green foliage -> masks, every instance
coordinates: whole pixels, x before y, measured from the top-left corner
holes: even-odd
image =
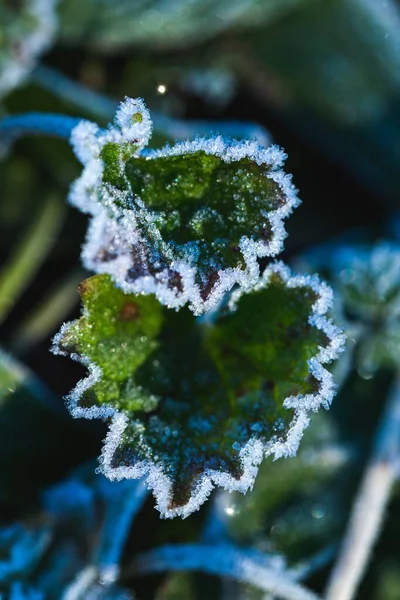
[[[356,343],[354,347],[355,361],[362,375],[370,378],[381,366],[397,370],[399,366],[400,322],[400,247],[397,243],[381,242],[371,247],[352,247],[338,249],[331,274],[335,286],[340,297],[350,330]]]
[[[189,598],[193,597],[193,587],[191,582],[192,576],[186,573],[172,573],[162,585],[157,594],[156,600],[186,600]]]
[[[331,420],[328,415],[320,413],[313,417],[311,424],[305,434],[297,456],[290,461],[278,462],[267,461],[262,464],[252,494],[246,496],[236,493],[226,497],[226,519],[230,533],[236,541],[242,544],[248,544],[255,540],[261,545],[267,542],[269,551],[282,553],[291,561],[301,557],[305,544],[309,555],[331,541],[335,530],[343,519],[336,497],[340,488],[337,480],[344,463],[348,461],[348,453],[337,444],[337,436]]]
[[[271,225],[267,217],[283,205],[286,199],[280,186],[270,176],[272,169],[271,165],[259,165],[249,157],[227,163],[219,156],[208,154],[201,150],[177,155],[154,157],[150,160],[144,157],[130,157],[136,151],[127,144],[106,144],[100,154],[104,162],[103,183],[112,185],[121,191],[131,190],[146,207],[146,214],[135,209],[135,199],[115,196],[115,203],[123,208],[132,209],[137,216],[139,228],[148,244],[148,252],[156,254],[158,260],[167,267],[171,260],[171,250],[175,260],[184,259],[191,248],[199,261],[200,279],[206,279],[211,268],[214,275],[221,268],[243,266],[243,257],[239,250],[239,243],[243,235],[264,242],[272,240]],[[150,220],[147,211],[152,212]]]
[[[398,15],[393,7],[380,7],[374,2],[360,2],[353,0],[314,0],[304,3],[273,27],[266,37],[263,32],[254,38],[258,61],[262,57],[281,82],[284,93],[296,105],[303,105],[339,124],[347,126],[373,119],[388,107],[396,92],[399,81],[398,25]]]
[[[381,564],[379,570],[378,583],[373,593],[373,600],[397,600],[400,595],[400,581],[399,566],[397,562],[393,561],[392,563],[388,562]]]
[[[148,460],[161,465],[174,484],[172,506],[182,506],[190,499],[193,486],[204,472],[221,469],[236,478],[241,478],[242,469],[238,460],[239,451],[252,437],[270,443],[286,437],[294,412],[283,407],[284,398],[294,395],[316,393],[319,383],[309,374],[308,361],[326,341],[326,335],[307,322],[317,295],[310,287],[289,288],[276,273],[267,286],[244,295],[238,301],[234,311],[223,310],[210,320],[195,318],[186,308],[177,312],[160,306],[152,296],[126,295],[112,285],[108,276],[95,276],[81,286],[84,316],[70,325],[62,332],[58,342],[61,351],[75,354],[101,369],[101,377],[77,399],[78,405],[85,408],[104,404],[128,415],[129,423],[113,461],[113,466],[129,465]]]
[[[248,2],[241,0],[215,0],[211,1],[197,0],[188,3],[183,0],[178,2],[167,3],[157,0],[135,3],[114,0],[112,8],[107,0],[87,0],[83,3],[76,0],[63,0],[61,4],[62,26],[61,34],[68,41],[89,43],[98,48],[109,51],[117,51],[123,46],[135,44],[160,49],[201,42],[232,27],[253,25],[275,19],[304,0],[252,0]]]
[[[345,376],[351,367],[355,366],[362,378],[370,379],[380,369],[385,368],[393,372],[399,369],[400,322],[400,245],[396,242],[384,240],[372,245],[363,244],[353,245],[325,245],[304,258],[309,271],[325,269],[334,290],[336,302],[334,307],[336,319],[344,324],[350,341],[348,354],[343,357],[342,371]]]
[[[101,367],[103,374],[102,378],[88,394],[95,397],[95,401],[102,403],[115,403],[118,408],[132,411],[139,410],[150,410],[154,408],[151,399],[146,402],[134,393],[131,379],[139,367],[150,356],[157,346],[156,340],[162,324],[162,307],[153,297],[137,296],[126,296],[113,286],[108,276],[99,276],[87,280],[80,285],[79,289],[85,309],[85,316],[71,324],[63,338],[62,344],[65,350],[89,357],[91,361]]]

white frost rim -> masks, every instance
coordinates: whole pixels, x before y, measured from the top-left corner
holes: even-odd
[[[281,167],[287,156],[276,144],[264,149],[255,141],[244,141],[226,140],[220,136],[178,142],[173,146],[168,145],[158,150],[147,150],[145,155],[147,160],[202,151],[209,155],[217,156],[227,164],[248,157],[259,165],[269,166],[272,170],[265,176],[277,183],[285,198],[285,203],[279,209],[259,215],[271,225],[272,238],[269,242],[255,241],[244,235],[238,243],[246,266],[218,270],[219,281],[205,302],[201,297],[200,288],[195,282],[197,268],[193,253],[188,249],[186,258],[176,261],[171,254],[170,266],[182,277],[182,292],[168,287],[168,272],[162,272],[154,276],[149,274],[140,277],[131,282],[127,281],[128,270],[133,266],[131,258],[132,247],[136,245],[140,249],[140,231],[132,211],[117,208],[113,202],[113,196],[122,194],[111,186],[102,186],[103,204],[98,201],[97,192],[101,187],[103,163],[100,157],[101,149],[105,143],[135,140],[139,149],[143,149],[151,136],[152,126],[150,115],[142,99],[127,99],[119,106],[113,125],[103,132],[93,123],[82,121],[72,131],[71,142],[77,156],[85,166],[82,175],[72,185],[69,197],[70,203],[92,216],[82,254],[84,267],[97,273],[109,273],[116,285],[126,293],[139,293],[154,294],[161,303],[169,307],[178,308],[187,303],[196,316],[208,311],[216,306],[224,294],[236,284],[248,290],[257,282],[260,273],[257,258],[277,256],[282,250],[286,233],[283,222],[300,203],[290,175],[284,173]],[[99,263],[97,256],[107,241],[116,240],[115,259]],[[152,219],[151,212],[144,205],[138,209],[150,223]],[[133,124],[130,118],[134,112],[141,112],[143,122]],[[131,190],[127,195],[136,197]],[[171,252],[166,244],[166,253]]]
[[[284,401],[284,407],[295,411],[294,417],[290,425],[285,441],[272,441],[265,443],[252,437],[239,452],[243,473],[240,479],[236,479],[227,473],[214,470],[206,470],[198,481],[188,503],[181,507],[169,509],[172,483],[160,466],[148,461],[142,461],[131,467],[112,467],[112,460],[129,422],[127,414],[117,411],[111,406],[83,408],[78,405],[83,393],[97,382],[102,376],[102,370],[85,356],[70,355],[61,350],[59,345],[64,335],[73,322],[64,324],[53,340],[52,353],[67,355],[89,368],[89,375],[80,381],[67,398],[68,407],[73,417],[78,418],[112,420],[99,459],[100,464],[98,471],[113,481],[146,477],[145,483],[152,492],[156,500],[156,507],[164,518],[172,518],[176,516],[186,517],[198,509],[207,499],[214,487],[218,486],[230,492],[235,491],[246,493],[253,486],[259,465],[264,457],[273,455],[274,459],[291,457],[296,454],[302,435],[310,420],[308,412],[317,410],[321,406],[328,408],[335,393],[335,386],[332,375],[322,366],[337,358],[344,349],[345,334],[325,316],[332,303],[332,289],[315,275],[291,275],[290,269],[280,261],[267,266],[255,289],[260,289],[267,286],[273,274],[278,274],[289,288],[310,287],[319,296],[312,308],[309,323],[326,334],[330,341],[326,347],[320,347],[318,354],[309,360],[309,371],[319,382],[318,392],[314,394],[291,396]],[[231,308],[246,291],[239,290],[232,295]]]

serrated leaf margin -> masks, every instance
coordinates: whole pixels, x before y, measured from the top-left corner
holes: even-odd
[[[160,466],[148,461],[142,461],[131,467],[112,467],[112,460],[129,422],[128,416],[109,405],[98,406],[83,408],[79,406],[79,401],[85,391],[94,385],[102,376],[102,370],[85,356],[71,355],[60,349],[60,343],[65,333],[73,322],[64,324],[59,333],[54,337],[52,353],[69,356],[89,369],[89,375],[82,379],[66,398],[69,411],[73,417],[79,418],[112,420],[99,459],[98,472],[103,474],[111,480],[116,481],[146,477],[145,485],[152,491],[156,501],[156,507],[164,518],[172,518],[178,516],[185,518],[198,509],[207,499],[214,487],[218,486],[228,491],[238,491],[245,493],[253,486],[258,470],[258,466],[265,457],[272,455],[274,459],[291,457],[296,454],[302,435],[310,420],[309,413],[317,411],[319,407],[329,408],[336,390],[332,375],[323,365],[336,359],[344,349],[345,336],[341,329],[335,326],[326,315],[332,303],[332,289],[325,283],[320,281],[316,275],[292,275],[290,269],[281,261],[269,264],[254,289],[261,289],[267,286],[272,276],[277,273],[288,288],[311,287],[318,297],[312,308],[309,320],[310,325],[324,332],[330,341],[326,347],[319,347],[319,352],[308,361],[309,373],[319,381],[318,393],[287,397],[284,402],[284,407],[295,411],[294,417],[290,425],[285,441],[263,442],[251,437],[238,455],[244,472],[240,479],[236,479],[226,472],[208,470],[201,476],[189,501],[185,506],[169,509],[172,486],[172,482]],[[232,310],[242,294],[252,292],[239,289],[233,293],[230,302]]]
[[[286,233],[283,222],[300,203],[290,175],[284,173],[281,167],[287,156],[276,144],[264,149],[255,141],[241,141],[225,139],[221,136],[183,141],[156,150],[146,149],[141,152],[151,136],[152,127],[150,114],[141,98],[134,100],[127,98],[120,105],[116,114],[115,125],[102,132],[95,124],[83,121],[72,131],[71,142],[76,154],[84,165],[83,174],[73,183],[69,196],[70,203],[92,216],[81,255],[84,267],[97,273],[107,273],[112,277],[115,284],[126,293],[139,293],[154,294],[162,304],[177,309],[188,303],[194,314],[199,315],[210,310],[216,306],[224,294],[236,284],[248,290],[257,282],[260,272],[257,258],[277,256],[282,250]],[[267,242],[253,240],[243,235],[238,244],[246,266],[218,270],[219,281],[206,300],[202,299],[199,286],[195,280],[197,267],[190,259],[178,260],[171,255],[169,267],[181,276],[182,291],[168,286],[168,273],[148,274],[139,277],[132,282],[127,281],[128,270],[133,266],[131,256],[132,248],[135,244],[140,248],[140,232],[134,212],[117,206],[113,200],[115,194],[120,198],[125,194],[109,184],[102,189],[102,203],[98,202],[95,190],[102,187],[103,163],[100,157],[101,148],[105,143],[129,141],[134,137],[138,142],[138,154],[149,160],[170,156],[177,156],[202,151],[208,155],[218,156],[223,162],[230,163],[245,158],[253,160],[256,164],[270,166],[270,172],[265,176],[277,183],[285,198],[285,203],[279,208],[259,216],[269,221],[273,237]],[[113,239],[118,239],[118,257],[101,263],[97,258],[100,250],[111,244]],[[143,123],[129,124],[128,113],[137,110],[143,115]],[[142,202],[140,210],[145,218],[151,219],[151,213]],[[126,197],[134,196],[133,191],[125,192]],[[121,113],[125,119],[118,118]],[[141,199],[135,198],[139,205]]]

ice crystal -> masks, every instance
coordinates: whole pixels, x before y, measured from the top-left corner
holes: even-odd
[[[308,413],[321,405],[328,406],[334,393],[332,377],[322,365],[337,357],[343,343],[343,336],[325,316],[330,300],[330,290],[314,277],[294,276],[279,262],[268,267],[253,290],[238,290],[227,305],[209,319],[195,318],[187,308],[177,312],[160,305],[154,297],[141,294],[125,294],[113,285],[109,275],[100,275],[87,280],[80,288],[85,312],[80,319],[64,326],[54,341],[54,352],[69,355],[89,368],[90,375],[80,382],[69,397],[69,408],[75,417],[112,419],[100,461],[100,471],[114,480],[147,476],[146,485],[153,490],[159,511],[165,516],[187,516],[204,502],[215,485],[244,492],[252,487],[258,466],[264,456],[285,457],[295,455],[303,431],[309,421]]]
[[[34,66],[37,56],[47,48],[52,40],[56,27],[55,6],[58,0],[24,0],[16,4],[7,0],[1,3],[0,10],[1,35],[0,44],[0,97],[21,83]]]
[[[344,246],[336,248],[331,257],[332,281],[342,300],[345,316],[349,324],[349,328],[356,342],[355,349],[355,357],[360,375],[366,378],[371,377],[380,366],[385,365],[397,369],[399,365],[400,327],[400,245],[396,243],[380,242],[371,247],[363,246]]]
[[[72,131],[72,143],[77,156],[85,166],[82,175],[71,188],[70,201],[93,216],[82,255],[85,266],[98,273],[108,273],[125,293],[153,293],[162,304],[177,308],[187,303],[196,315],[214,307],[226,291],[238,284],[244,288],[251,288],[259,277],[258,257],[274,256],[281,251],[285,234],[283,221],[299,203],[291,178],[280,169],[286,156],[277,146],[262,148],[255,142],[226,140],[221,137],[180,142],[158,150],[143,150],[149,139],[152,127],[149,114],[141,100],[126,99],[119,107],[113,124],[105,132],[89,122],[82,122]]]
[[[400,243],[390,241],[381,241],[372,245],[360,242],[351,244],[334,241],[316,248],[305,254],[297,264],[309,270],[324,270],[330,281],[335,292],[332,312],[336,321],[342,323],[346,330],[351,352],[345,353],[335,368],[335,380],[343,381],[348,375],[351,369],[355,367],[362,378],[370,379],[381,366],[396,370],[399,365],[400,325]]]
[[[318,548],[324,545],[322,539],[328,539],[332,534],[332,519],[317,520],[311,513],[310,507],[321,507],[327,503],[331,509],[332,497],[336,482],[340,478],[344,465],[348,463],[351,455],[348,449],[338,444],[337,434],[333,426],[329,413],[319,412],[313,419],[303,438],[295,459],[286,461],[265,461],[261,466],[251,495],[243,496],[237,493],[231,494],[221,491],[214,498],[212,513],[214,521],[225,527],[225,531],[241,545],[255,538],[261,543],[266,543],[270,553],[282,553],[288,558],[295,555],[298,550],[299,539],[304,543],[304,538]],[[337,509],[334,509],[334,525],[337,526]],[[326,496],[327,488],[331,490],[328,501]],[[292,517],[295,513],[297,518],[294,524]]]

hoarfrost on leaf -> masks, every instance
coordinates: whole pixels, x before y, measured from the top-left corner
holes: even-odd
[[[277,146],[262,148],[254,141],[233,141],[218,137],[180,142],[157,150],[144,149],[151,135],[152,125],[149,114],[142,101],[127,98],[119,107],[113,124],[105,131],[91,123],[82,122],[73,130],[71,140],[77,156],[85,166],[82,176],[72,185],[70,202],[93,217],[82,254],[85,267],[98,273],[108,273],[124,292],[154,294],[161,303],[177,309],[187,303],[195,314],[200,314],[215,307],[225,292],[237,284],[246,289],[252,288],[259,276],[258,258],[277,255],[282,249],[285,233],[283,221],[299,203],[291,178],[280,169],[286,156]]]
[[[325,245],[304,257],[305,263],[312,268],[327,268],[335,292],[335,312],[338,318],[345,322],[349,337],[353,342],[353,359],[361,377],[370,379],[381,366],[398,369],[399,363],[400,325],[400,246],[397,242],[381,241],[373,245],[361,244],[349,245],[345,244]]]
[[[159,304],[153,296],[124,293],[114,286],[109,276],[100,274],[84,282],[80,289],[85,310],[81,318],[64,326],[54,341],[54,352],[69,355],[88,367],[91,374],[77,385],[69,397],[69,408],[74,416],[112,419],[100,461],[100,471],[113,480],[146,476],[147,486],[153,490],[159,511],[166,517],[187,516],[205,501],[214,486],[245,492],[252,487],[259,464],[264,456],[287,457],[295,454],[304,429],[309,423],[308,412],[329,405],[334,393],[332,377],[322,364],[337,358],[343,344],[343,335],[325,316],[330,300],[330,290],[315,277],[293,276],[281,262],[268,267],[253,290],[239,290],[233,294],[230,304],[224,306],[209,319],[197,318],[186,308],[177,312]]]

